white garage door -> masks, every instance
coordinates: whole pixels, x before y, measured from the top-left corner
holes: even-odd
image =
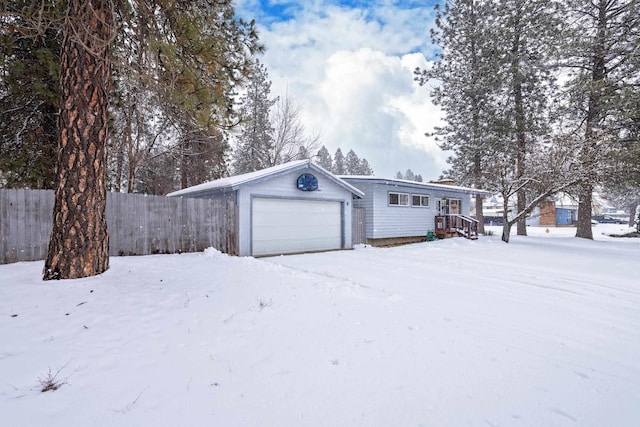
[[[260,198],[254,198],[252,205],[252,254],[256,256],[261,255],[291,253],[299,252],[338,249],[342,247],[342,218],[341,202]]]

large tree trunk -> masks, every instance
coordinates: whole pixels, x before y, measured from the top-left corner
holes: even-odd
[[[636,201],[629,206],[629,218],[628,225],[630,228],[634,227],[636,219],[636,212],[638,205]]]
[[[478,221],[478,234],[485,234],[484,220],[483,209],[483,205],[484,195],[476,194],[475,198],[476,218]],[[476,188],[480,190],[482,183],[482,168],[480,155],[476,154],[474,157],[474,179]],[[474,119],[477,115],[477,113],[474,113]]]
[[[597,24],[598,28],[595,44],[593,48],[591,84],[585,127],[585,140],[581,155],[582,168],[586,171],[588,177],[580,188],[576,237],[593,239],[591,222],[592,208],[592,196],[595,180],[595,171],[598,162],[597,143],[597,137],[594,130],[601,118],[601,111],[604,95],[599,87],[606,76],[606,60],[607,6],[608,0],[599,0]]]
[[[592,212],[592,201],[593,185],[586,183],[581,186],[579,196],[576,237],[584,238],[593,240],[593,237],[591,220]]]
[[[69,0],[62,47],[60,76],[61,108],[59,120],[57,171],[53,225],[44,271],[44,280],[78,278],[99,274],[108,269],[109,244],[105,214],[106,202],[106,161],[108,134],[108,100],[110,73],[110,49],[113,27],[113,13],[110,0]]]
[[[483,211],[483,202],[484,196],[479,194],[476,194],[475,198],[476,214],[476,218],[478,221],[478,233],[481,234],[485,234],[484,218]]]

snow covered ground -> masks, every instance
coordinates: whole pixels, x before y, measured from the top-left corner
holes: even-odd
[[[230,257],[211,250],[196,254],[111,258],[111,269],[101,276],[70,281],[41,282],[41,262],[0,265],[0,425],[5,426],[152,426],[288,426],[449,426],[472,425],[531,426],[640,426],[640,239],[614,239],[602,234],[621,227],[601,224],[594,228],[595,242],[573,238],[576,229],[530,229],[530,238],[513,237],[509,245],[500,242],[499,234],[474,241],[455,239],[391,248],[360,247],[355,250],[259,259]],[[54,391],[39,392],[50,371],[63,386]]]

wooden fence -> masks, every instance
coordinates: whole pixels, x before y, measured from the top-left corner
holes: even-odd
[[[352,241],[353,245],[366,243],[365,215],[365,208],[353,208],[352,213]]]
[[[159,196],[119,193],[108,193],[106,217],[110,239],[110,256],[142,255],[202,251],[208,246],[230,254],[237,254],[237,206],[230,201],[188,198],[170,198]],[[45,259],[52,226],[52,217],[54,202],[54,193],[50,190],[0,189],[0,264]]]

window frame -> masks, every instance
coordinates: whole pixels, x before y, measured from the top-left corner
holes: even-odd
[[[388,192],[387,198],[387,202],[388,206],[393,207],[410,207],[410,195],[409,193],[397,192]],[[391,195],[397,195],[398,202],[397,204],[391,203]],[[401,204],[401,196],[406,196],[406,204]]]
[[[430,197],[429,195],[421,194],[412,194],[411,197],[411,207],[424,208],[430,208]],[[419,199],[419,204],[414,204],[414,197],[418,197]],[[426,197],[427,203],[428,204],[421,204]]]

